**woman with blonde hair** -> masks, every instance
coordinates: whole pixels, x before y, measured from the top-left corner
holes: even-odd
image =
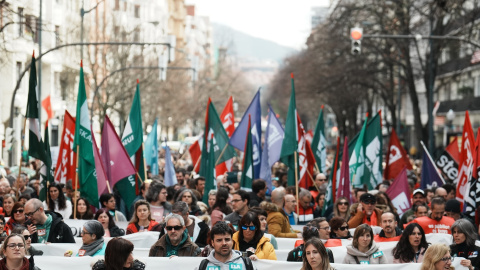
[[[326,248],[322,242],[319,238],[314,237],[305,242],[305,249],[302,256],[303,260],[303,265],[301,270],[335,270],[330,264],[329,259]]]
[[[455,268],[451,264],[455,258],[450,255],[450,248],[445,244],[437,243],[429,246],[425,254],[420,270],[450,270],[448,269],[454,270]]]

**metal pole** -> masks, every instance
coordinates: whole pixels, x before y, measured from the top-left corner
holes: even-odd
[[[429,118],[427,122],[428,126],[429,145],[429,149],[430,153],[434,153],[434,146],[435,148],[433,129],[434,118],[433,113],[433,102],[434,80],[433,76],[434,70],[434,57],[433,52],[434,48],[433,43],[433,39],[429,39],[430,46],[429,63],[429,75],[428,80],[429,78],[428,87],[427,92],[428,90],[428,101],[427,99],[428,106],[428,110]],[[433,32],[433,8],[431,11],[431,31],[431,35]]]
[[[84,6],[84,0],[82,0],[82,6],[80,11],[81,21],[81,31],[80,36],[81,34],[80,41],[82,44],[84,40],[84,17],[85,13]],[[81,54],[81,60],[83,60],[83,45],[80,46]]]
[[[42,96],[42,62],[41,57],[38,61],[38,100],[38,104],[41,104]],[[39,55],[43,54],[42,53],[42,10],[43,0],[40,0],[39,21],[38,35],[39,41]],[[39,123],[41,127],[42,122],[41,119],[41,115],[42,111],[40,106],[38,115],[39,119]]]
[[[400,125],[401,119],[400,121],[401,117],[401,77],[400,66],[398,66],[398,86],[397,105],[397,111],[398,109],[397,118],[397,125],[396,130],[398,135],[399,134],[401,133],[400,127],[401,129],[401,123]]]

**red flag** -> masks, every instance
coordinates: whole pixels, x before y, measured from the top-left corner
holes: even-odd
[[[234,112],[233,105],[233,100],[232,96],[230,96],[225,107],[224,108],[220,118],[227,134],[230,138],[231,137],[235,130]],[[219,164],[215,167],[217,176],[222,175],[226,172],[231,170],[233,163],[233,159],[231,159]]]
[[[394,179],[402,170],[405,166],[409,170],[413,169],[411,164],[410,164],[408,156],[404,148],[401,144],[394,129],[392,127],[392,132],[390,138],[389,146],[387,154],[386,164],[387,164],[385,169],[384,176],[385,179]]]
[[[99,197],[103,194],[112,192],[110,191],[112,190],[107,189],[107,183],[108,179],[106,173],[105,168],[102,161],[101,155],[100,155],[96,140],[94,135],[92,131],[91,138],[92,136],[92,144],[95,163],[95,168],[97,180],[97,184],[98,194]]]
[[[477,131],[477,135],[475,149],[476,149],[474,163],[473,178],[478,179],[480,174],[480,126]],[[456,142],[456,137],[455,140]]]
[[[447,151],[457,164],[459,164],[458,163],[460,159],[460,153],[458,145],[458,138],[456,137],[455,136],[451,143],[447,146],[445,150]]]
[[[53,118],[53,111],[51,105],[51,98],[49,94],[42,102],[42,106],[45,110],[47,113],[47,120]]]
[[[471,179],[473,172],[474,159],[475,147],[475,140],[470,120],[468,111],[466,111],[464,126],[462,134],[462,144],[460,152],[460,156],[459,171],[457,181],[456,199],[462,204],[462,210],[465,197],[468,196],[469,188],[469,180]]]
[[[73,145],[75,128],[75,119],[66,110],[65,112],[63,129],[57,162],[57,165],[55,169],[54,177],[55,181],[65,184],[67,180],[72,180],[73,189],[75,185],[76,157],[76,153],[72,149]],[[77,185],[77,189],[80,187]]]
[[[311,186],[313,186],[313,179],[312,181],[314,167],[315,163],[315,158],[311,149],[310,145],[305,137],[305,132],[300,118],[297,112],[297,121],[298,155],[299,182],[299,186],[303,187],[307,189]]]
[[[401,215],[411,208],[410,193],[410,189],[408,183],[406,167],[397,175],[392,185],[387,189],[386,193],[391,199],[392,203],[397,210],[398,214]]]
[[[197,174],[199,172],[200,166],[201,157],[202,149],[201,149],[203,142],[203,133],[189,148],[190,158],[191,156],[193,167],[194,165],[194,170]]]
[[[341,169],[340,176],[336,198],[344,197],[348,199],[350,203],[352,203],[351,190],[349,171],[348,147],[348,139],[349,138],[345,137],[344,144]]]

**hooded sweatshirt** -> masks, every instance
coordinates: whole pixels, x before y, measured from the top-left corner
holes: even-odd
[[[247,268],[246,267],[242,258],[242,254],[241,252],[236,250],[232,250],[232,254],[230,259],[224,263],[217,260],[214,255],[216,251],[212,250],[207,258],[209,262],[207,266],[207,270],[211,266],[215,266],[220,267],[215,269],[220,270],[241,269],[243,270]],[[234,267],[237,266],[239,265],[242,267]],[[254,269],[256,270],[257,269],[254,265]]]
[[[371,248],[365,253],[360,251],[351,244],[347,246],[347,254],[342,262],[345,264],[358,264],[354,257],[358,258],[359,264],[384,264],[388,263],[385,255],[379,248],[373,240]]]

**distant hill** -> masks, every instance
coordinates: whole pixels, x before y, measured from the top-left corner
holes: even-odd
[[[212,23],[213,29],[214,46],[217,48],[220,47],[226,47],[228,50],[228,54],[237,56],[241,58],[261,60],[273,60],[281,63],[284,58],[296,52],[294,48],[283,46],[271,41],[255,37],[249,35],[222,24]]]

